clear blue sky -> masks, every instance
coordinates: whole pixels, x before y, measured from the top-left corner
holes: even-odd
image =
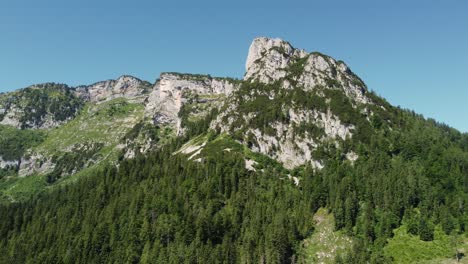
[[[0,0],[0,91],[9,91],[36,83],[54,81],[72,85],[87,84],[128,74],[153,82],[162,71],[175,71],[237,77],[243,76],[245,60],[250,43],[255,36],[279,37],[290,41],[294,46],[311,51],[319,51],[345,61],[371,88],[394,104],[409,108],[468,133],[468,1],[439,0],[295,1],[136,1],[87,0],[75,1]]]

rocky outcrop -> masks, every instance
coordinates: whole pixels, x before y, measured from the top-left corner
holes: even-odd
[[[74,118],[83,105],[83,101],[75,96],[72,92],[70,87],[64,84],[48,83],[44,83],[31,86],[23,89],[0,95],[0,124],[13,126],[17,128],[47,129],[56,127]]]
[[[256,79],[264,83],[268,83],[285,77],[287,73],[286,70],[287,66],[291,63],[294,58],[302,58],[308,55],[304,50],[294,49],[289,43],[280,39],[273,39],[262,37],[254,39],[250,47],[246,62],[246,72],[244,76],[244,80],[252,79]]]
[[[343,140],[352,137],[353,125],[345,125],[331,112],[324,113],[313,110],[296,110],[290,109],[288,113],[291,119],[286,123],[277,121],[269,125],[269,129],[275,132],[272,135],[260,129],[241,126],[232,130],[232,125],[236,120],[234,117],[235,107],[231,106],[231,111],[221,113],[211,124],[212,129],[225,133],[235,133],[239,130],[245,130],[243,143],[253,142],[250,147],[254,152],[259,152],[279,161],[287,168],[291,169],[301,165],[308,164],[320,170],[323,166],[322,162],[314,157],[313,153],[319,145],[328,140]],[[295,128],[301,124],[313,124],[324,132],[318,137],[309,133],[299,134]],[[244,124],[248,124],[254,115],[242,116],[244,120]],[[225,115],[230,116],[226,121],[222,120]],[[356,155],[351,155],[349,159],[357,159]]]
[[[309,164],[317,169],[321,169],[324,165],[322,161],[313,156],[321,145],[330,143],[338,145],[352,136],[356,127],[352,124],[342,122],[339,117],[344,113],[335,113],[331,110],[336,109],[337,99],[333,99],[333,108],[328,94],[342,94],[350,99],[353,111],[358,104],[366,104],[371,102],[366,95],[366,87],[360,80],[345,64],[325,55],[318,53],[310,53],[293,47],[287,42],[280,39],[258,38],[253,41],[250,47],[246,63],[246,72],[244,76],[244,81],[252,83],[248,88],[237,91],[226,101],[222,111],[210,126],[214,130],[231,134],[254,151],[259,152],[279,161],[287,168],[294,168],[305,164]],[[312,98],[319,98],[322,103],[315,104],[316,109],[300,105],[295,101],[282,100],[277,98],[293,98],[290,94],[297,93],[298,89],[309,92],[303,94]],[[344,156],[352,162],[358,158],[354,152]],[[260,109],[252,109],[252,106],[275,109],[265,112]],[[328,93],[329,89],[342,91],[338,93]],[[272,112],[278,119],[271,119]],[[254,82],[272,85],[259,85]],[[279,104],[271,108],[271,104]],[[263,120],[269,120],[267,124]]]
[[[124,75],[115,80],[110,80],[98,82],[94,84],[87,86],[80,86],[75,88],[75,93],[78,97],[82,98],[86,101],[95,102],[99,102],[108,101],[117,98],[123,97],[129,99],[136,99],[149,92],[151,88],[150,84],[132,76]]]
[[[81,86],[74,88],[64,85],[50,84],[36,85],[0,96],[0,123],[14,126],[18,128],[49,128],[56,127],[70,120],[85,102],[97,104],[119,98],[124,98],[131,102],[144,104],[146,117],[158,124],[168,124],[175,126],[179,134],[181,121],[179,113],[185,103],[197,103],[208,109],[207,105],[213,106],[217,104],[236,87],[236,80],[225,78],[215,78],[205,75],[196,75],[172,73],[163,73],[155,86],[130,76],[122,76],[117,79],[100,82],[87,86]],[[15,163],[20,177],[36,174],[46,174],[52,172],[57,166],[56,162],[46,154],[30,149],[20,160]],[[121,147],[124,151],[126,158],[131,158],[139,152],[144,153],[153,147],[157,142],[153,142],[149,136],[142,135],[137,142],[129,142],[134,148],[127,147],[125,143]],[[66,106],[71,105],[71,102],[78,102],[72,113],[59,120],[63,112],[59,111],[52,111],[51,105],[56,102],[55,96],[60,95],[60,103]],[[0,160],[0,168],[15,164]],[[37,102],[33,98],[47,98],[46,101]],[[64,154],[70,152],[74,150],[65,150]],[[37,115],[38,111],[44,114]]]
[[[0,169],[11,168],[11,167],[16,168],[18,167],[19,161],[15,160],[4,160],[1,156],[0,158]]]
[[[23,177],[28,176],[34,174],[45,174],[50,172],[54,169],[55,165],[52,161],[50,157],[46,157],[40,154],[36,153],[31,154],[21,158],[20,164],[18,172],[18,176]]]
[[[80,86],[75,88],[62,84],[48,83],[35,85],[13,92],[0,95],[0,124],[9,125],[19,128],[47,129],[59,126],[74,118],[85,102],[99,103],[121,97],[129,99],[129,101],[142,103],[152,87],[150,83],[143,81],[131,76],[126,75],[114,80],[103,81],[87,86]]]
[[[189,103],[206,103],[214,99],[212,97],[229,95],[236,87],[235,81],[227,78],[215,78],[204,75],[196,75],[173,73],[162,73],[159,80],[155,85],[146,101],[145,111],[145,115],[153,119],[154,123],[165,124],[175,124],[179,135],[181,120],[179,116],[179,112],[184,104]]]
[[[22,114],[22,110],[18,107],[15,105],[9,107],[9,109],[4,108],[0,109],[1,114],[3,114],[3,118],[0,118],[0,124],[4,125],[8,125],[19,128],[21,127],[20,117]]]
[[[303,50],[296,49],[287,42],[280,39],[273,39],[262,37],[255,39],[250,46],[246,64],[246,72],[243,80],[252,81],[256,80],[265,83],[272,83],[277,81],[281,81],[284,88],[290,88],[293,86],[299,86],[309,90],[312,89],[318,85],[330,88],[342,89],[345,94],[359,103],[370,103],[370,101],[366,96],[366,86],[349,68],[344,62],[336,60],[328,56],[315,52],[309,53]]]

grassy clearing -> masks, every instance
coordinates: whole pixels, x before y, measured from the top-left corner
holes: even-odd
[[[456,248],[461,252],[468,253],[468,239],[462,235],[457,237],[446,235],[442,230],[440,226],[436,226],[434,233],[434,241],[421,241],[418,236],[412,235],[407,232],[407,227],[403,224],[402,226],[394,230],[394,237],[388,241],[388,243],[384,249],[384,254],[394,259],[394,263],[457,263],[455,258]],[[464,257],[459,263],[468,263],[468,258]],[[458,239],[458,243],[456,243],[456,239]]]
[[[285,174],[290,173],[282,165],[282,164],[271,158],[260,153],[254,152],[244,145],[238,142],[228,135],[224,133],[216,136],[213,131],[194,138],[181,147],[182,148],[174,153],[186,154],[190,159],[197,160],[200,158],[204,159],[215,158],[219,155],[229,153],[229,155],[241,155],[244,159],[256,161],[255,162],[254,168],[258,170],[266,168],[273,168]]]
[[[98,150],[95,156],[99,157],[92,166],[79,171],[73,175],[62,178],[53,185],[48,185],[45,179],[45,175],[33,175],[22,178],[14,177],[5,178],[0,180],[0,200],[7,201],[19,201],[24,200],[44,190],[72,182],[81,176],[86,175],[106,165],[117,161],[121,150],[118,146],[121,142],[122,138],[139,122],[143,120],[144,116],[144,106],[141,104],[128,102],[125,98],[120,98],[99,104],[87,104],[76,118],[61,126],[44,132],[46,138],[42,142],[32,148],[32,151],[39,153],[46,157],[51,157],[55,156],[60,157],[66,153],[72,151],[75,147],[92,143],[102,143],[103,147]]]
[[[348,250],[352,247],[352,239],[340,231],[334,231],[335,221],[334,216],[325,208],[320,208],[313,217],[313,221],[315,221],[315,229],[311,237],[304,240],[301,245],[300,254],[305,263],[334,263],[335,257],[339,254],[344,256]]]
[[[143,119],[144,106],[140,104],[129,103],[123,98],[119,98],[100,104],[88,104],[75,119],[60,127],[50,130],[47,139],[34,150],[42,153],[51,155],[56,153],[69,151],[74,145],[82,143],[97,142],[103,143],[107,146],[115,146],[124,135],[137,123]]]

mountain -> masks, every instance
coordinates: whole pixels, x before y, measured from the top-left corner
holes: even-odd
[[[312,153],[326,141],[340,141],[353,137],[354,133],[359,133],[356,122],[360,118],[369,118],[372,114],[373,103],[363,82],[342,62],[338,62],[330,57],[317,53],[309,53],[294,48],[288,43],[278,39],[257,38],[252,44],[250,48],[246,66],[245,83],[229,101],[227,109],[222,111],[212,128],[233,134],[242,135],[239,140],[252,146],[254,150],[270,156],[280,161],[289,169],[308,163],[320,168],[323,164]],[[357,158],[356,153],[350,152],[346,155],[352,160]],[[353,113],[357,118],[352,118]]]
[[[213,263],[437,263],[461,260],[468,247],[466,205],[468,201],[468,135],[408,110],[393,106],[374,92],[344,63],[324,54],[297,49],[285,40],[260,37],[254,40],[250,46],[243,80],[195,74],[162,73],[154,84],[129,76],[76,87],[53,83],[41,84],[0,95],[0,235],[0,263],[171,263],[192,262]]]
[[[154,86],[131,76],[122,76],[115,80],[108,80],[86,86],[70,87],[66,85],[50,83],[31,86],[21,90],[0,95],[0,123],[5,131],[13,130],[11,134],[3,138],[1,142],[5,150],[0,155],[0,168],[9,171],[16,171],[18,176],[22,177],[36,174],[47,175],[49,184],[62,176],[73,174],[102,161],[115,162],[122,151],[125,157],[133,157],[136,151],[151,149],[155,134],[164,133],[158,139],[172,137],[179,134],[181,119],[177,116],[184,103],[200,104],[203,109],[194,109],[194,114],[203,115],[211,105],[216,103],[219,97],[227,95],[234,88],[233,79],[213,78],[209,76],[168,73],[163,73]],[[24,131],[39,138],[30,147],[29,140],[23,143],[21,138],[16,138]],[[138,138],[138,133],[147,134]],[[20,134],[15,133],[14,126]],[[16,152],[16,156],[9,153]]]

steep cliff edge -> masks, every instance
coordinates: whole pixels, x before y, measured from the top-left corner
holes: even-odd
[[[122,97],[129,99],[136,99],[141,97],[149,93],[152,85],[150,83],[128,75],[125,75],[120,77],[115,80],[110,80],[98,82],[94,84],[86,86],[80,86],[75,88],[74,91],[77,96],[84,99],[85,101],[96,102],[101,102],[108,101],[113,99]]]
[[[335,60],[329,56],[316,52],[309,53],[304,50],[294,48],[287,42],[283,40],[261,37],[254,39],[250,47],[246,63],[246,72],[244,76],[244,80],[249,81],[258,81],[269,84],[279,80],[284,88],[301,87],[306,90],[311,90],[318,86],[334,86],[343,90],[345,94],[360,103],[369,103],[369,99],[365,95],[367,90],[365,85],[359,77],[354,74],[344,62]]]
[[[369,118],[373,114],[371,110],[372,101],[369,97],[365,84],[351,71],[347,65],[323,54],[296,49],[283,40],[262,37],[254,40],[250,47],[246,63],[246,71],[242,85],[230,97],[225,103],[220,114],[211,125],[212,129],[232,134],[235,138],[249,146],[252,150],[260,152],[280,161],[288,168],[309,164],[318,169],[324,167],[318,152],[326,145],[341,145],[365,126],[369,126]],[[351,150],[345,155],[352,163],[359,157]]]
[[[155,124],[174,124],[179,135],[182,132],[180,112],[185,105],[189,105],[193,108],[187,111],[193,115],[203,116],[213,107],[218,104],[223,99],[234,91],[238,85],[238,81],[228,78],[218,78],[207,75],[198,75],[174,73],[162,73],[160,77],[146,101],[145,114],[153,120]]]

